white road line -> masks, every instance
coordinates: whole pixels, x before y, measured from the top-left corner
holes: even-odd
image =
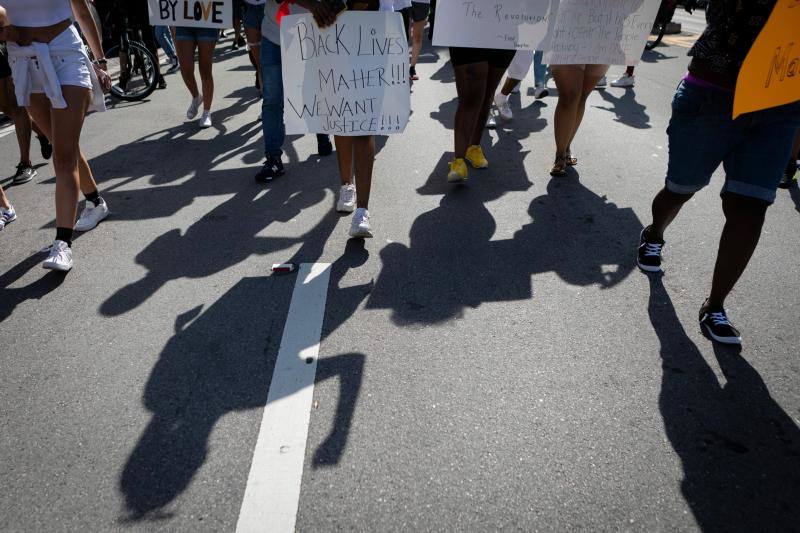
[[[2,138],[14,132],[14,128],[13,124],[0,129],[0,138]]]
[[[319,347],[330,275],[330,263],[313,263],[300,266],[272,378],[236,529],[237,533],[265,532],[290,533],[294,531],[298,507]]]

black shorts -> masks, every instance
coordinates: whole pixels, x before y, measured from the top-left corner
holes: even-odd
[[[5,44],[0,44],[0,79],[8,77],[12,74],[8,60]]]
[[[412,1],[411,14],[412,20],[415,22],[420,22],[426,20],[428,16],[430,9],[430,4],[421,2],[416,2]]]
[[[499,68],[506,69],[510,64],[516,52],[515,50],[477,48],[449,47],[450,59],[453,66],[458,66],[470,64],[487,62],[491,68]]]

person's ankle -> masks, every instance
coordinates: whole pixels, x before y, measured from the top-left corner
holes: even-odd
[[[651,242],[663,242],[663,235],[655,231],[655,230],[651,224],[650,226],[646,227],[644,231],[644,235],[647,240]]]
[[[711,299],[713,298],[709,297],[705,299],[705,300],[701,306],[701,312],[706,312],[712,310],[724,309],[724,301],[716,301]]]

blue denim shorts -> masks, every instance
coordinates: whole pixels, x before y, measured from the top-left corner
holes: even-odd
[[[245,9],[243,18],[244,26],[247,28],[254,28],[260,31],[265,13],[265,4],[256,5],[247,3]],[[267,0],[272,1],[274,0]]]
[[[684,80],[679,85],[672,103],[672,116],[667,130],[669,141],[669,158],[666,186],[668,190],[680,194],[693,194],[708,185],[715,170],[722,164],[727,176],[722,191],[762,200],[768,203],[774,202],[777,187],[790,154],[794,136],[800,126],[800,102],[746,114],[732,120],[733,93],[702,87]]]
[[[181,27],[176,27],[176,41],[183,41],[206,42],[214,42],[218,40],[220,32],[219,29],[213,28]]]

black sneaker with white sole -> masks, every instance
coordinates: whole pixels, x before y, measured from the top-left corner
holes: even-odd
[[[742,341],[740,333],[730,322],[723,308],[709,308],[707,309],[701,309],[699,316],[699,322],[702,330],[710,336],[715,341],[726,344],[741,344]]]
[[[655,240],[647,236],[650,225],[642,230],[640,237],[640,244],[638,250],[638,254],[637,263],[640,269],[649,272],[661,272],[662,254],[665,243],[663,240]]]
[[[285,173],[283,165],[280,159],[272,156],[269,156],[265,162],[261,170],[255,176],[256,181],[264,183],[271,182],[276,177],[281,176]]]

